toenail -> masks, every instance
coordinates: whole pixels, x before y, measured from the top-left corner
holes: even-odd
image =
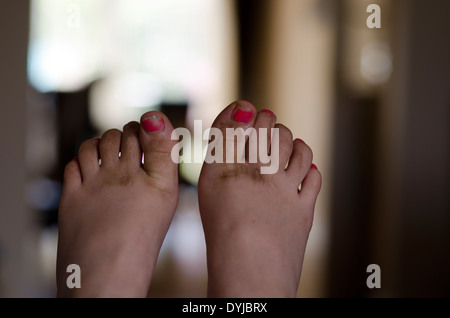
[[[246,123],[246,124],[250,122],[253,117],[253,113],[251,109],[247,107],[243,106],[238,106],[235,111],[233,115],[233,119],[238,122]]]
[[[153,132],[162,130],[164,126],[164,122],[162,118],[160,116],[156,115],[152,115],[147,117],[142,120],[142,126],[146,132]]]
[[[273,112],[267,109],[263,109],[262,112],[268,113],[271,114],[275,114]]]
[[[315,169],[318,170],[317,166],[314,164],[312,164],[311,167],[311,169]]]
[[[294,140],[298,141],[297,140],[304,143],[304,141],[302,139],[298,138]]]

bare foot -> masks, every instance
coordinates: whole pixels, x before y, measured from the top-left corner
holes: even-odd
[[[141,117],[141,124],[132,121],[123,128],[123,133],[118,130],[109,130],[100,138],[96,138],[85,141],[79,148],[78,159],[67,164],[64,177],[63,193],[59,211],[59,232],[57,266],[57,280],[58,296],[67,297],[73,296],[86,297],[145,297],[147,293],[160,248],[174,214],[178,200],[178,184],[177,165],[171,160],[171,150],[176,141],[171,140],[172,125],[165,115],[158,112],[148,112]],[[68,264],[78,264],[81,270],[81,288],[70,289],[65,285],[68,275],[66,271]],[[142,165],[142,154],[144,154],[144,162]]]
[[[300,279],[304,253],[313,220],[313,213],[317,196],[321,186],[321,175],[312,162],[312,151],[302,140],[292,140],[292,133],[284,126],[276,123],[276,116],[268,110],[257,113],[253,104],[243,101],[230,104],[216,119],[212,127],[219,128],[226,137],[226,128],[248,127],[261,128],[279,128],[279,170],[274,174],[261,174],[261,163],[204,163],[199,182],[199,205],[206,239],[209,282],[208,283],[208,297],[295,297]],[[257,138],[269,138],[258,133]]]

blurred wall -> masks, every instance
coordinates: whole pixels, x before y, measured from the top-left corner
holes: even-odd
[[[390,94],[387,98],[383,117],[392,125],[389,129],[399,131],[394,140],[384,140],[395,148],[396,156],[392,156],[393,162],[389,164],[389,158],[384,157],[384,162],[388,164],[391,176],[378,180],[380,189],[392,179],[393,191],[398,195],[393,204],[387,200],[386,210],[393,215],[387,219],[393,221],[391,237],[395,237],[391,258],[395,263],[391,278],[395,294],[409,297],[426,296],[450,297],[450,113],[450,21],[448,17],[450,10],[450,1],[403,0],[396,3],[396,11],[393,41],[397,68]],[[397,122],[388,119],[393,116]]]
[[[36,247],[34,219],[25,202],[25,191],[27,178],[26,155],[27,113],[27,81],[26,74],[27,46],[29,18],[29,2],[25,0],[18,1],[12,0],[2,1],[2,7],[0,17],[0,112],[0,186],[0,296],[12,297],[29,296],[35,295],[36,281]]]
[[[450,3],[445,1],[408,0],[382,3],[382,29],[367,31],[387,43],[392,51],[393,70],[389,80],[368,90],[348,82],[349,66],[345,61],[349,55],[348,46],[356,35],[346,27],[354,10],[362,11],[363,2],[355,0],[339,1],[337,38],[338,48],[337,60],[335,125],[333,159],[333,190],[331,206],[332,219],[330,257],[327,281],[329,296],[375,297],[379,296],[390,297],[450,296],[450,290],[450,200],[449,166],[450,114],[450,44],[448,40],[450,25],[447,15],[450,10]],[[369,290],[365,284],[367,264],[377,263],[381,269],[381,289]],[[359,12],[357,24],[364,27],[364,15]],[[354,57],[362,53],[356,51]]]

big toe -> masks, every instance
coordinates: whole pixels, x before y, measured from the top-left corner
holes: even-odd
[[[170,121],[162,112],[153,111],[143,114],[140,121],[141,125],[139,136],[139,140],[144,157],[143,162],[143,168],[149,176],[165,183],[169,182],[170,185],[175,185],[178,181],[178,173],[177,158],[171,158],[177,156],[178,152],[173,150],[177,143],[177,141],[170,138],[174,129]]]
[[[257,112],[255,106],[249,102],[241,100],[234,102],[225,108],[216,118],[212,126],[221,130],[225,134],[227,128],[245,128],[253,126],[255,118]]]
[[[247,128],[253,128],[257,112],[255,106],[246,101],[236,101],[228,106],[218,115],[213,124],[210,133],[210,141],[205,161],[207,163],[219,162],[222,163],[228,163],[245,162],[245,144],[252,131]]]

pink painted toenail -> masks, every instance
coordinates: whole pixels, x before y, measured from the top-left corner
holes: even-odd
[[[311,169],[315,169],[318,170],[317,166],[314,164],[312,164],[311,167]]]
[[[263,110],[261,111],[263,112],[271,114],[274,114],[272,111],[265,109]]]
[[[164,122],[162,118],[160,116],[156,115],[152,115],[142,120],[142,126],[146,132],[153,132],[162,130],[164,126]]]
[[[246,124],[250,122],[253,117],[253,112],[248,108],[244,106],[239,106],[235,111],[233,115],[233,119],[238,122],[246,123]]]

